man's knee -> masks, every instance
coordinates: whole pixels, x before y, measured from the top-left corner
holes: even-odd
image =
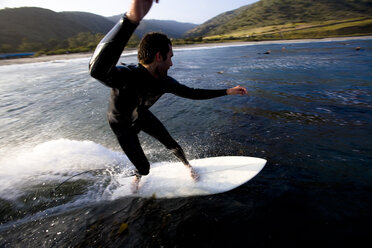
[[[182,150],[181,146],[174,140],[172,139],[170,139],[166,142],[165,143],[166,148],[172,151],[181,150]]]
[[[142,176],[148,175],[150,171],[149,165],[148,167],[137,168],[136,173],[137,174],[141,175]]]

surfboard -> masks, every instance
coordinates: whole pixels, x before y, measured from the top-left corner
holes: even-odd
[[[262,170],[266,163],[266,159],[252,157],[240,156],[222,156],[220,157],[214,157],[192,160],[190,163],[200,177],[198,181],[194,181],[190,175],[190,171],[181,163],[159,163],[151,167],[150,174],[142,177],[138,190],[134,195],[148,197],[154,196],[158,198],[169,198],[216,194],[225,192],[236,188],[252,179]]]

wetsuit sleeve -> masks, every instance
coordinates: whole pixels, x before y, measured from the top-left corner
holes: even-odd
[[[212,89],[197,89],[191,88],[179,83],[179,82],[174,79],[170,77],[167,78],[168,93],[172,93],[178,96],[191,99],[198,100],[209,99],[222,96],[227,95],[226,89],[220,89],[216,90]]]
[[[125,74],[130,69],[126,68],[121,68],[120,72],[116,65],[126,45],[134,31],[138,25],[138,23],[133,23],[124,15],[121,19],[110,31],[101,41],[98,45],[90,61],[89,65],[90,75],[97,79],[105,85],[111,87],[115,87],[119,79],[123,80],[123,73]]]

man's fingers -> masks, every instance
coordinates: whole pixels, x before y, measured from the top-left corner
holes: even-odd
[[[241,86],[237,86],[231,89],[232,90],[231,93],[234,94],[239,94],[241,95],[248,94],[248,91],[246,90],[247,89]]]

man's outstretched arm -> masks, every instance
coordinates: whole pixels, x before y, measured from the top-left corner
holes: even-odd
[[[227,89],[212,90],[210,89],[197,89],[191,88],[177,82],[174,78],[170,77],[168,77],[166,83],[167,81],[167,91],[168,93],[172,93],[178,96],[182,97],[196,100],[200,100],[209,99],[226,95],[247,95],[248,93],[245,87],[239,86]]]

